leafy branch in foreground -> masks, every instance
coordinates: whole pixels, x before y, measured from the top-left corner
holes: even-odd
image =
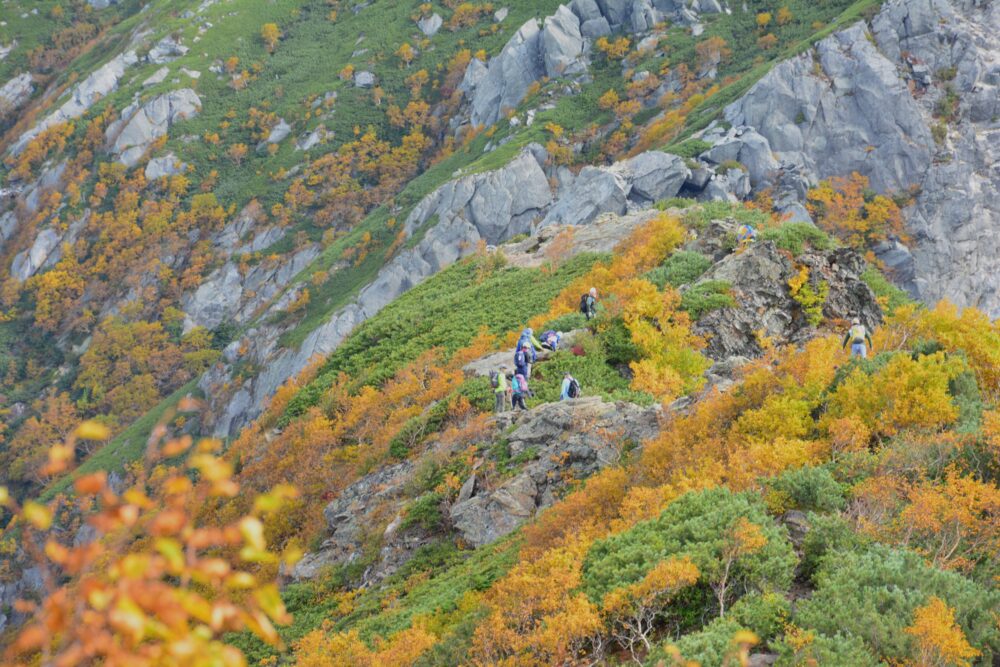
[[[245,665],[243,654],[220,640],[222,633],[247,629],[272,645],[280,642],[274,625],[290,622],[276,584],[254,574],[262,563],[293,562],[298,555],[289,553],[282,559],[267,550],[261,518],[296,496],[294,488],[282,485],[255,499],[251,512],[226,525],[197,525],[193,511],[210,498],[232,498],[240,492],[231,466],[216,455],[222,444],[212,439],[194,443],[190,437],[169,438],[163,424],[154,429],[147,443],[146,458],[130,488],[119,493],[103,471],[80,476],[75,481],[76,503],[59,497],[47,504],[31,500],[19,505],[0,487],[0,500],[15,516],[3,532],[19,534],[19,542],[40,572],[45,590],[42,602],[18,601],[18,610],[30,617],[4,655],[5,664],[73,665],[99,663],[109,665]],[[66,473],[78,440],[102,440],[108,435],[106,426],[84,421],[63,444],[51,447],[45,472],[50,475]],[[92,539],[75,540],[57,527],[55,518],[78,512],[83,515]],[[196,407],[195,400],[184,399],[178,409],[187,413]],[[184,456],[182,464],[168,465],[169,460]]]

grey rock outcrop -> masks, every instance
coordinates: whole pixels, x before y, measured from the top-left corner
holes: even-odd
[[[285,139],[291,132],[291,127],[282,117],[271,130],[265,141],[268,144],[274,144],[279,143]]]
[[[466,542],[477,547],[491,543],[511,532],[538,512],[554,503],[558,492],[569,479],[580,480],[620,460],[622,449],[629,442],[637,444],[658,434],[661,410],[659,406],[645,408],[625,402],[609,403],[598,397],[583,398],[543,405],[522,414],[505,413],[498,419],[498,430],[505,431],[509,422],[515,427],[507,437],[512,457],[531,452],[531,461],[514,477],[493,489],[483,488],[478,479],[468,483],[449,511],[451,522]]]
[[[430,16],[422,18],[416,22],[418,27],[426,37],[433,37],[440,29],[443,23],[443,18],[436,12]]]
[[[164,81],[169,74],[170,69],[165,66],[160,68],[141,83],[143,87],[147,87],[158,84]]]
[[[579,18],[567,7],[561,4],[554,15],[545,18],[541,38],[540,47],[547,75],[551,77],[580,73],[586,70],[586,62],[582,59],[585,43],[581,32]]]
[[[0,89],[0,121],[4,120],[22,106],[30,98],[34,91],[34,85],[32,76],[30,72],[24,72],[7,81]]]
[[[151,63],[161,65],[172,61],[188,53],[189,47],[185,46],[171,36],[167,36],[162,39],[151,48],[147,56],[147,60]]]
[[[354,86],[360,88],[371,88],[376,84],[377,80],[375,75],[370,71],[359,71],[354,74]]]
[[[201,100],[191,88],[184,88],[159,95],[143,104],[134,103],[123,110],[120,119],[109,125],[106,131],[106,138],[110,149],[121,163],[129,167],[135,166],[148,148],[158,138],[165,135],[173,124],[185,119],[192,118],[200,112]]]
[[[179,160],[175,154],[171,152],[163,156],[151,159],[147,164],[144,171],[145,178],[150,181],[183,173],[187,170],[187,165]]]
[[[42,230],[38,233],[30,249],[23,251],[15,256],[11,266],[10,275],[20,281],[24,281],[36,274],[46,262],[50,255],[58,248],[62,237],[55,229],[50,227]]]
[[[751,127],[766,140],[781,166],[776,182],[791,169],[808,182],[858,172],[868,177],[877,192],[915,192],[914,201],[904,212],[910,238],[907,248],[898,248],[896,239],[880,250],[893,259],[893,277],[913,294],[931,303],[946,297],[961,306],[973,304],[995,317],[1000,315],[1000,176],[1000,130],[995,122],[1000,115],[1000,8],[997,4],[963,0],[890,0],[873,19],[871,33],[862,22],[820,41],[814,50],[775,67],[742,98],[726,108],[726,118],[734,125]],[[959,100],[953,117],[944,123],[938,116],[938,104],[949,94]],[[931,125],[939,125],[937,143],[931,133]]]
[[[279,263],[265,261],[251,267],[244,275],[235,262],[229,261],[206,277],[195,291],[184,296],[181,303],[185,315],[185,332],[199,325],[213,330],[224,322],[231,320],[239,324],[245,323],[262,306],[275,296],[302,270],[318,255],[318,248],[309,246],[294,254],[287,261]]]
[[[82,116],[99,99],[106,96],[117,88],[119,81],[128,67],[139,61],[135,51],[128,51],[117,56],[93,72],[70,91],[70,98],[55,111],[21,135],[11,148],[11,152],[15,155],[19,154],[31,139],[52,126]]]
[[[676,195],[689,177],[690,173],[683,160],[676,156],[656,151],[650,151],[620,162],[608,168],[584,167],[548,213],[540,226],[555,224],[586,225],[604,213],[625,214],[630,205],[645,204]]]
[[[405,483],[412,477],[414,467],[412,463],[404,462],[383,468],[362,478],[345,489],[336,500],[327,505],[323,512],[329,534],[316,552],[306,554],[289,572],[292,579],[297,581],[313,579],[332,566],[352,563],[363,555],[365,539],[380,521],[399,512],[403,506],[403,491]],[[386,576],[396,569],[380,563],[379,578]],[[373,579],[366,575],[364,583],[370,583]]]
[[[695,285],[709,281],[724,281],[730,284],[736,305],[706,313],[695,323],[694,332],[708,336],[708,346],[705,353],[714,360],[723,361],[735,356],[753,358],[762,355],[758,332],[775,339],[793,343],[804,341],[816,333],[791,293],[788,282],[799,273],[799,266],[805,266],[809,272],[809,284],[817,293],[825,282],[829,292],[822,309],[823,318],[831,320],[847,320],[858,316],[867,327],[874,329],[882,320],[882,313],[874,294],[860,276],[866,268],[865,260],[852,249],[838,249],[824,252],[808,250],[793,261],[770,241],[754,243],[743,252],[726,255],[698,279]],[[735,231],[736,223],[713,222],[705,235],[728,235]],[[698,243],[701,247],[707,242],[700,238]]]
[[[488,65],[483,65],[477,58],[471,61],[463,83],[471,101],[470,120],[473,124],[487,126],[496,123],[507,109],[514,109],[525,96],[530,86],[544,75],[544,63],[539,50],[540,32],[537,20],[529,19],[507,43],[500,54],[490,60]]]

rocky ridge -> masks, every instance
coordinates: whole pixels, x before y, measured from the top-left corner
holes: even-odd
[[[1000,315],[1000,204],[1000,22],[1000,5],[974,0],[890,0],[868,25],[860,22],[821,41],[813,49],[778,65],[724,112],[731,129],[713,126],[701,136],[715,146],[701,157],[714,161],[732,157],[747,165],[754,188],[774,187],[777,203],[801,217],[805,188],[821,179],[858,172],[868,177],[876,190],[913,194],[913,202],[904,212],[911,241],[893,240],[876,249],[896,280],[927,303],[947,298],[962,306],[976,306],[995,316]]]

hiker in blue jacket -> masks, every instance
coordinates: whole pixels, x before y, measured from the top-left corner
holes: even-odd
[[[560,400],[566,400],[579,397],[581,392],[581,388],[577,380],[568,372],[565,372],[561,388]]]
[[[523,375],[526,378],[530,378],[530,374],[531,366],[535,356],[534,351],[528,343],[523,343],[517,350],[514,357],[515,373]]]

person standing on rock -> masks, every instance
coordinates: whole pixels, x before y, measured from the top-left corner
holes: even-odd
[[[851,357],[859,356],[863,359],[867,358],[868,347],[872,347],[872,340],[870,335],[865,326],[860,321],[858,317],[852,318],[852,325],[843,339],[842,348],[845,348],[849,341],[851,345]]]
[[[531,366],[536,354],[530,345],[531,344],[524,342],[515,353],[514,361],[515,369],[515,374],[520,374],[530,379]]]
[[[491,373],[490,379],[495,395],[495,411],[498,415],[506,410],[508,389],[509,389],[506,376],[507,366],[501,365],[498,370]]]
[[[512,410],[527,410],[525,402],[525,398],[531,395],[527,379],[523,374],[518,373],[514,377],[512,383]]]
[[[598,293],[596,287],[592,287],[587,294],[585,294],[581,297],[580,310],[585,316],[588,321],[596,317],[596,302],[598,297]]]
[[[737,243],[738,249],[743,250],[757,239],[757,233],[754,227],[748,224],[741,224],[737,231]]]
[[[568,372],[566,372],[561,387],[560,400],[563,401],[579,397],[581,393],[581,387],[577,380]]]

